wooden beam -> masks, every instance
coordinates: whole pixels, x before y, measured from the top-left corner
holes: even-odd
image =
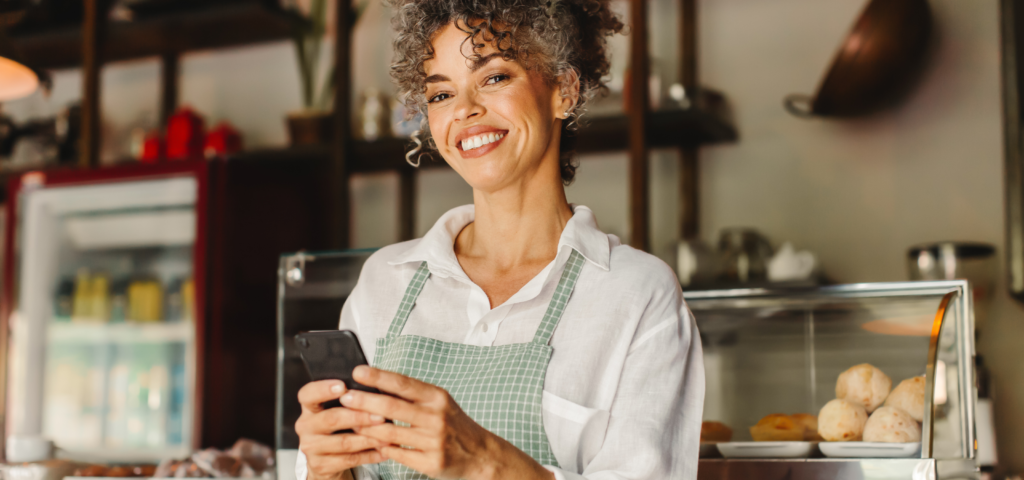
[[[1020,135],[1024,124],[1024,51],[1024,8],[1015,0],[1001,0],[1001,22],[1002,60],[1005,158],[1004,171],[1005,192],[1007,284],[1010,294],[1019,301],[1024,301],[1024,136]]]
[[[328,171],[327,181],[328,185],[330,237],[333,248],[342,249],[348,248],[350,241],[350,217],[349,174],[346,164],[352,146],[351,131],[351,102],[350,98],[351,82],[351,32],[354,21],[353,11],[349,2],[339,2],[336,11],[335,48],[334,149]]]
[[[167,127],[169,118],[175,111],[178,105],[179,83],[179,68],[180,70],[179,55],[176,53],[167,53],[162,55],[161,86],[160,125],[165,128]]]
[[[400,183],[399,186],[399,240],[403,241],[415,238],[416,190],[416,183],[417,169],[407,165],[398,170]]]
[[[692,145],[681,145],[680,150],[680,234],[682,239],[690,239],[699,236],[699,149]],[[680,0],[680,19],[681,45],[680,80],[690,101],[690,108],[694,108],[699,87],[698,80],[696,0]]]
[[[101,137],[100,112],[101,105],[100,96],[100,77],[102,62],[100,51],[102,47],[102,35],[105,24],[105,9],[100,8],[104,0],[83,0],[84,16],[81,42],[83,66],[82,123],[81,147],[79,165],[82,169],[99,166],[99,152]]]
[[[627,113],[629,120],[629,186],[630,244],[636,249],[649,250],[649,173],[648,154],[646,142],[646,121],[649,108],[649,98],[648,83],[649,72],[647,14],[647,0],[631,0],[630,11],[631,30],[630,35],[630,83]]]

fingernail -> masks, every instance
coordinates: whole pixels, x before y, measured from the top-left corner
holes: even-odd
[[[352,393],[347,393],[341,397],[340,400],[343,405],[347,405],[353,400],[353,396]]]
[[[370,417],[371,421],[375,422],[376,423],[380,423],[384,421],[384,417],[380,415],[375,414],[371,414]]]
[[[343,386],[339,384],[340,385],[335,385],[330,388],[331,393],[337,394],[341,394],[343,390]]]
[[[367,372],[368,367],[364,366],[365,365],[361,365],[356,367],[353,371],[353,376],[360,376],[360,377],[364,376]]]

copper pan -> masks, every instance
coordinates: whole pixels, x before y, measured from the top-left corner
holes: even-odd
[[[931,15],[927,0],[870,0],[836,55],[815,96],[796,94],[787,96],[784,102],[786,109],[793,114],[802,117],[819,116],[846,117],[867,114],[894,104],[909,90],[921,71],[930,41],[931,31]]]

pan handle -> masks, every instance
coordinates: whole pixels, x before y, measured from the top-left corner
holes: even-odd
[[[811,96],[802,94],[791,94],[786,96],[783,103],[788,112],[795,116],[803,118],[811,118],[814,116],[813,107],[813,99]]]

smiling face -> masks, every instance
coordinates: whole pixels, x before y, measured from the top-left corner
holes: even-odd
[[[549,180],[559,182],[559,138],[562,118],[573,100],[561,97],[559,86],[548,81],[537,70],[528,70],[517,62],[504,60],[496,47],[488,42],[474,39],[485,45],[474,52],[465,32],[452,23],[437,32],[432,41],[434,57],[424,63],[426,82],[427,115],[431,132],[440,154],[476,191],[494,192],[520,183]]]

